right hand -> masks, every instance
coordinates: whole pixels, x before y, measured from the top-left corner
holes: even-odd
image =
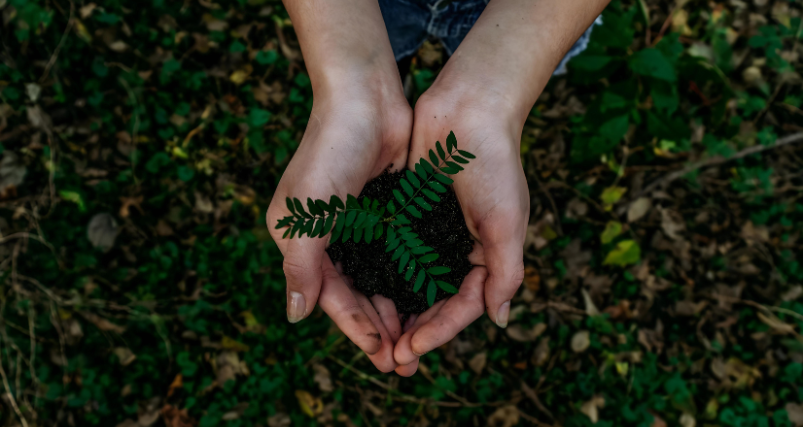
[[[400,81],[386,87],[368,82],[359,82],[358,88],[340,89],[321,95],[315,94],[310,120],[299,147],[283,175],[267,212],[267,225],[273,238],[284,256],[283,266],[287,282],[287,315],[290,322],[295,323],[307,317],[318,303],[348,337],[366,353],[379,370],[389,373],[398,367],[393,358],[394,345],[402,333],[394,303],[378,294],[370,299],[353,289],[349,282],[339,274],[325,250],[329,239],[328,235],[323,238],[298,237],[281,239],[285,229],[275,229],[277,222],[290,214],[284,199],[296,197],[306,203],[307,198],[328,200],[333,193],[345,201],[347,193],[358,196],[365,184],[388,169],[399,170],[406,164],[413,118],[412,111],[402,93]]]

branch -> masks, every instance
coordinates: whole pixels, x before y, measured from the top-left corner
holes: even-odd
[[[719,156],[710,158],[693,163],[680,170],[668,174],[652,183],[645,188],[631,199],[631,203],[638,198],[650,193],[659,187],[662,187],[687,174],[701,168],[722,164],[734,160],[742,158],[768,150],[803,141],[803,132],[799,132],[779,139],[773,145],[755,145],[744,149],[732,156],[725,158]]]

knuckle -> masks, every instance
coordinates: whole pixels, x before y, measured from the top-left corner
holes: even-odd
[[[286,276],[293,279],[298,279],[305,276],[309,274],[311,270],[311,266],[298,263],[295,259],[289,258],[285,258],[283,262],[283,269]]]

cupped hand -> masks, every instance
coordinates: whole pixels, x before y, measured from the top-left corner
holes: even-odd
[[[523,246],[529,214],[529,193],[520,158],[520,138],[523,124],[518,114],[507,106],[504,99],[440,90],[435,86],[421,97],[415,107],[411,149],[408,159],[408,166],[412,166],[440,141],[444,144],[450,131],[455,133],[458,148],[477,155],[464,170],[450,177],[454,180],[453,188],[459,201],[470,232],[476,240],[475,249],[469,258],[475,267],[465,279],[456,295],[437,303],[416,318],[396,344],[394,352],[395,361],[401,366],[395,370],[399,375],[410,376],[416,371],[418,357],[449,341],[486,311],[491,320],[501,327],[507,326],[510,309],[510,301],[523,280]]]
[[[284,257],[283,267],[287,281],[287,316],[291,324],[300,321],[311,313],[317,302],[347,336],[366,353],[379,370],[390,373],[397,366],[393,358],[394,344],[401,334],[401,327],[393,302],[378,295],[369,299],[354,289],[347,279],[338,272],[325,251],[329,236],[322,238],[299,237],[282,239],[285,230],[274,228],[280,219],[291,214],[286,206],[285,199],[295,197],[305,202],[307,197],[328,200],[332,194],[345,199],[347,194],[358,195],[367,182],[389,168],[399,170],[406,162],[412,124],[412,111],[400,91],[392,96],[370,90],[359,90],[320,96],[316,94],[308,126],[297,151],[283,175],[267,212],[267,225]]]

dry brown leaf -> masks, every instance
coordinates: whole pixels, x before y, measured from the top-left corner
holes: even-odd
[[[797,427],[803,427],[803,404],[797,404],[792,402],[788,402],[785,406],[789,420]]]
[[[290,427],[292,424],[290,417],[284,413],[280,412],[272,416],[267,418],[268,426],[271,427]]]
[[[548,361],[550,356],[549,337],[545,336],[540,339],[538,344],[530,361],[536,366],[542,366]]]
[[[144,199],[143,195],[136,197],[121,197],[120,200],[122,203],[119,214],[122,218],[126,218],[130,216],[130,208],[133,207],[137,209],[141,214],[145,214],[140,206]]]
[[[688,413],[682,413],[684,414],[680,417],[679,421],[682,427],[696,427],[696,420],[692,414]]]
[[[121,334],[125,331],[125,327],[117,325],[113,323],[108,320],[89,312],[82,311],[78,313],[80,313],[84,318],[92,323],[102,331],[111,332]]]
[[[497,409],[497,410],[488,417],[487,426],[492,427],[512,427],[518,425],[520,420],[519,410],[513,405],[507,405]]]
[[[322,400],[318,397],[314,396],[308,392],[303,390],[296,390],[295,395],[299,403],[301,410],[307,415],[312,418],[320,415],[323,410],[323,404]]]
[[[177,407],[167,404],[160,410],[163,421],[164,420],[166,427],[195,427],[198,423],[188,413],[187,408],[179,410]]]
[[[514,340],[521,342],[531,342],[538,338],[547,328],[546,323],[539,323],[528,329],[526,329],[519,324],[515,324],[510,326],[505,329],[507,336]]]
[[[574,352],[580,353],[588,349],[590,345],[590,335],[589,331],[583,330],[575,333],[571,341],[571,347]]]
[[[100,213],[93,216],[88,226],[87,233],[87,237],[94,247],[99,248],[105,251],[110,250],[113,246],[119,231],[117,223],[113,216],[108,213]]]
[[[132,363],[136,359],[136,355],[128,348],[124,347],[118,347],[114,349],[114,354],[118,357],[119,363],[123,366],[127,366]]]
[[[327,393],[332,392],[334,389],[332,382],[330,373],[324,365],[315,363],[313,366],[313,369],[315,373],[313,380],[317,383],[319,388],[322,392]]]
[[[669,209],[660,209],[661,215],[661,225],[662,229],[667,236],[674,240],[679,240],[683,237],[679,234],[684,231],[686,228],[683,218],[677,211]]]
[[[768,227],[764,226],[756,226],[750,221],[746,221],[741,230],[741,236],[746,242],[749,247],[757,243],[764,243],[769,242],[770,239]]]
[[[196,191],[195,194],[195,209],[200,212],[205,213],[212,213],[214,210],[214,206],[209,198],[205,195],[201,193]]]
[[[183,378],[182,374],[178,373],[174,378],[174,379],[170,385],[167,393],[167,397],[168,397],[172,396],[177,389],[182,388],[183,388]]]
[[[630,204],[628,208],[627,215],[627,222],[630,223],[637,221],[643,217],[647,213],[648,213],[652,206],[652,203],[650,199],[645,197],[641,197],[636,200]]]
[[[599,414],[598,410],[605,406],[605,400],[603,396],[599,395],[595,395],[595,396],[581,406],[581,412],[587,416],[594,424],[598,422],[599,418]]]
[[[757,315],[760,320],[764,323],[768,325],[775,333],[782,334],[795,334],[794,325],[789,324],[785,323],[772,314],[770,313],[766,315],[762,312],[758,312]]]
[[[656,414],[654,412],[650,412],[653,417],[653,421],[651,425],[651,427],[667,427],[667,423],[661,418]]]
[[[475,373],[480,374],[486,365],[487,363],[487,352],[480,352],[473,357],[469,362],[469,366]]]
[[[586,309],[585,310],[587,315],[592,316],[596,316],[600,314],[599,310],[593,302],[590,295],[585,289],[581,289],[581,291],[585,305]]]
[[[79,14],[81,18],[81,19],[85,19],[90,16],[96,7],[97,7],[95,3],[88,3],[80,8],[79,10]]]
[[[540,276],[538,272],[534,267],[530,266],[525,266],[525,274],[523,282],[527,289],[533,292],[537,292],[540,287]]]

